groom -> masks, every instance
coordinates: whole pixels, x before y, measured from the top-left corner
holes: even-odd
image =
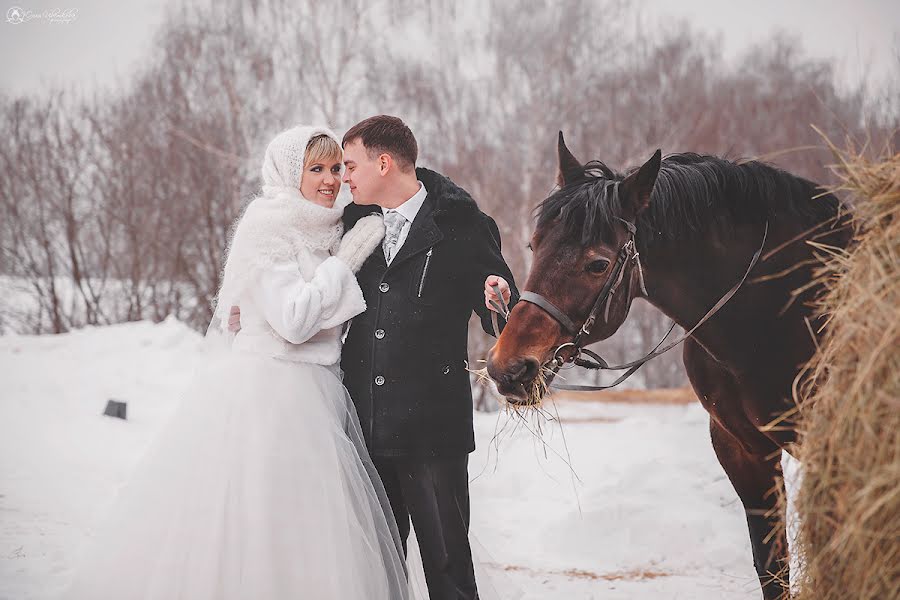
[[[479,314],[485,332],[493,333],[487,299],[496,298],[490,284],[497,282],[506,301],[513,304],[518,298],[511,273],[501,254],[499,232],[494,220],[482,212],[468,193],[437,172],[415,167],[418,146],[412,132],[399,118],[382,115],[366,119],[350,129],[343,138],[345,170],[343,181],[350,186],[354,202],[344,210],[345,231],[368,213],[383,214],[387,231],[382,245],[366,261],[357,275],[368,309],[353,320],[341,354],[344,382],[355,404],[370,453],[383,482],[405,546],[412,521],[421,551],[430,600],[477,599],[469,539],[468,454],[474,450],[472,394],[467,370],[467,324],[473,310]]]

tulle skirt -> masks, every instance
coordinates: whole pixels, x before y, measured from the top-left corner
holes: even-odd
[[[64,597],[76,600],[176,600],[284,600],[288,599],[403,600],[420,594],[411,592],[401,546],[385,492],[366,450],[354,407],[334,368],[225,351],[201,366],[178,411],[122,490],[111,513],[88,544],[72,585]]]

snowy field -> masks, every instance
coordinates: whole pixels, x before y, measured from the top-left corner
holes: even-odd
[[[478,449],[470,458],[473,533],[501,593],[517,591],[529,598],[564,599],[760,599],[742,508],[714,455],[708,439],[706,414],[698,404],[664,405],[560,401],[547,409],[558,414],[562,423],[542,423],[544,445],[533,433],[538,424],[503,413],[475,415]],[[200,337],[181,323],[170,321],[161,324],[135,323],[81,331],[59,336],[0,336],[0,599],[49,599],[66,584],[81,543],[175,407],[192,371],[192,359],[200,345]],[[108,398],[128,401],[128,421],[100,416]]]

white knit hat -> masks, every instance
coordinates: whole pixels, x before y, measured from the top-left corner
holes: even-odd
[[[271,141],[266,149],[262,167],[263,189],[264,196],[273,197],[280,192],[288,190],[298,194],[302,178],[306,148],[312,138],[319,135],[326,135],[332,139],[340,146],[341,141],[331,129],[323,126],[297,126],[280,133]]]

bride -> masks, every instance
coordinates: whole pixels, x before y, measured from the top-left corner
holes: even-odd
[[[208,351],[177,413],[121,492],[109,519],[93,539],[66,597],[87,600],[115,599],[270,600],[293,598],[391,600],[410,598],[402,546],[386,495],[365,448],[356,414],[338,368],[343,325],[366,308],[354,274],[383,238],[384,228],[380,215],[366,217],[342,237],[340,190],[341,148],[336,134],[324,127],[296,127],[279,134],[267,147],[262,169],[264,193],[249,204],[232,238],[209,338],[228,341]],[[227,306],[241,305],[241,331],[233,336],[227,332]]]

